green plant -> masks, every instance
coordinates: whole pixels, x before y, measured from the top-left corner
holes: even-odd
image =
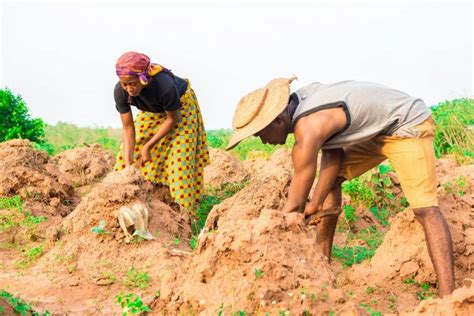
[[[132,266],[127,272],[125,281],[125,285],[129,288],[137,288],[144,289],[148,287],[150,282],[150,278],[148,274],[146,273],[147,272],[135,270]]]
[[[176,236],[174,240],[173,241],[173,242],[175,246],[179,246],[181,242],[180,237],[178,236]]]
[[[397,309],[397,297],[393,294],[388,297],[389,304],[388,302],[388,308],[392,310],[392,311],[396,311]]]
[[[430,286],[428,282],[421,283],[415,280],[416,274],[402,281],[406,284],[411,284],[417,287],[419,289],[416,291],[416,295],[420,301],[422,300],[429,299],[433,299],[436,295],[435,291]]]
[[[109,234],[109,232],[104,230],[106,224],[105,220],[100,220],[98,226],[94,227],[91,228],[92,233],[95,233],[99,235],[105,234]]]
[[[441,103],[431,108],[432,114],[436,124],[436,131],[434,143],[435,154],[438,158],[446,154],[454,154],[458,161],[468,163],[472,162],[474,155],[474,131],[472,127],[474,124],[474,99],[457,99]]]
[[[375,288],[369,286],[365,289],[365,293],[368,295],[369,295],[375,292]]]
[[[374,225],[370,227],[362,230],[357,234],[349,233],[347,243],[350,244],[355,240],[361,240],[365,242],[368,246],[348,246],[346,245],[342,247],[337,246],[333,246],[333,257],[341,262],[343,265],[348,266],[362,262],[362,261],[370,258],[374,255],[376,250],[381,244],[383,240],[383,233],[377,229]]]
[[[0,290],[0,297],[4,300],[12,307],[16,314],[22,315],[45,316],[49,316],[52,314],[48,311],[46,311],[42,313],[35,312],[32,310],[30,305],[22,299],[18,297],[16,297],[12,294],[3,290]],[[0,306],[0,315],[2,315],[3,311],[3,307]]]
[[[255,278],[258,279],[262,278],[264,273],[261,269],[257,268],[254,269]]]
[[[115,297],[115,301],[119,304],[122,309],[122,316],[126,316],[132,314],[140,314],[146,312],[150,312],[152,308],[143,303],[142,299],[137,295],[133,293],[125,294],[121,292]]]
[[[358,218],[358,217],[356,213],[356,209],[351,205],[347,204],[343,206],[343,208],[344,216],[350,228],[356,222]]]
[[[351,202],[352,203],[357,206],[360,205],[369,207],[373,205],[375,200],[373,191],[366,183],[362,177],[358,177],[351,180],[347,181],[342,184],[342,193],[349,195]]]
[[[30,265],[43,255],[44,252],[43,245],[38,245],[40,246],[33,247],[24,251],[24,256],[23,258],[18,260],[14,262],[14,267],[18,269],[23,269]]]
[[[22,199],[18,196],[11,197],[6,197],[0,198],[0,209],[11,210],[15,212],[9,213],[4,213],[0,214],[0,232],[5,231],[9,229],[14,226],[17,226],[29,229],[35,228],[39,224],[47,220],[47,218],[43,216],[34,216],[28,211],[23,211],[23,203]]]
[[[365,310],[366,310],[366,312],[372,316],[382,316],[382,313],[378,311],[375,311],[371,305],[376,305],[377,303],[376,301],[372,301],[372,302],[368,304],[366,303],[362,303],[358,305]]]
[[[30,116],[28,108],[26,104],[20,95],[15,95],[7,88],[5,89],[0,89],[0,142],[17,138],[29,139],[29,140],[40,143],[44,142],[43,138],[45,134],[44,130],[45,124],[41,119],[37,118],[34,119]]]
[[[275,146],[268,144],[263,144],[259,138],[255,137],[250,137],[242,141],[238,146],[230,151],[239,159],[244,160],[252,156],[260,156],[267,157],[280,148],[291,148],[294,143],[294,139],[293,135],[289,135],[287,141],[285,145],[281,145]],[[226,148],[233,130],[221,129],[219,130],[211,130],[207,131],[207,143],[209,147],[214,148]]]
[[[20,298],[16,297],[12,294],[3,290],[0,290],[0,298],[4,299],[7,303],[11,305],[15,312],[19,313],[21,315],[27,315],[31,310],[31,309],[30,305]]]
[[[196,249],[198,240],[197,239],[197,238],[194,234],[189,241],[190,246],[192,250]]]
[[[343,265],[347,266],[351,266],[360,262],[373,256],[375,251],[363,246],[352,246],[354,247],[342,246],[344,247],[333,246],[333,256],[340,261]]]
[[[223,200],[228,198],[245,187],[248,183],[248,181],[242,181],[244,182],[227,183],[219,187],[209,189],[207,193],[202,196],[200,203],[198,208],[194,214],[192,224],[192,228],[193,234],[197,236],[200,232],[204,226],[208,215],[214,205],[220,204]]]

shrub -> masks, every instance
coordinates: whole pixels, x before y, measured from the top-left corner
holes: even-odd
[[[45,134],[44,130],[45,124],[40,118],[31,118],[28,108],[26,104],[20,95],[14,95],[9,89],[5,88],[6,89],[0,89],[0,141],[4,141],[18,138],[27,139],[38,143],[42,143],[44,142],[43,138]]]

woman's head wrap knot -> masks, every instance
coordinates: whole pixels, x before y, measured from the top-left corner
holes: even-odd
[[[162,71],[165,71],[171,74],[170,70],[166,69],[159,64],[151,63],[149,57],[143,54],[136,52],[128,52],[121,55],[118,59],[116,63],[116,73],[119,78],[130,77],[138,77],[141,83],[145,86],[148,82],[149,78],[153,76]]]

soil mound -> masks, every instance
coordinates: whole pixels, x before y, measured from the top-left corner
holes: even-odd
[[[154,303],[155,309],[173,314],[190,310],[205,314],[213,314],[220,311],[224,314],[241,311],[251,314],[257,314],[267,312],[289,311],[293,314],[301,314],[305,310],[309,311],[328,312],[331,304],[343,303],[345,297],[332,288],[332,280],[330,268],[322,256],[315,248],[315,235],[313,230],[305,228],[303,216],[296,213],[284,214],[277,210],[285,203],[291,172],[286,163],[280,163],[280,156],[276,154],[260,172],[262,177],[254,179],[248,186],[211,210],[204,229],[199,238],[197,249],[186,266],[163,281],[161,291],[161,298]]]
[[[69,176],[72,182],[76,186],[81,186],[90,184],[103,177],[112,170],[115,160],[113,156],[99,145],[97,144],[93,144],[86,147],[73,149],[62,152],[51,159],[51,163],[56,165],[59,170],[64,174]]]
[[[191,235],[190,217],[185,211],[162,202],[171,197],[164,187],[153,185],[146,181],[137,169],[131,167],[117,172],[113,172],[93,187],[91,191],[65,219],[54,235],[57,239],[50,242],[46,253],[39,260],[32,270],[38,275],[47,275],[56,285],[66,287],[81,287],[85,292],[80,295],[91,296],[96,290],[95,285],[105,286],[104,295],[108,295],[107,303],[110,308],[110,295],[116,295],[123,284],[131,283],[129,273],[135,269],[141,273],[146,273],[150,284],[140,292],[145,296],[152,296],[159,288],[159,281],[162,275],[169,274],[169,270],[181,265],[190,253],[187,245]],[[149,218],[147,228],[155,239],[147,241],[136,237],[129,243],[125,243],[125,235],[118,222],[117,215],[121,206],[131,206],[139,202],[148,209]],[[58,295],[56,287],[51,287],[51,295]]]
[[[122,171],[110,173],[102,182],[98,183],[69,216],[65,219],[64,224],[66,231],[73,233],[90,232],[91,228],[100,226],[101,230],[108,233],[103,235],[104,239],[121,241],[124,236],[122,231],[118,229],[117,213],[119,208],[123,206],[130,206],[136,203],[140,203],[146,206],[149,211],[149,222],[148,227],[150,231],[155,232],[159,230],[164,234],[168,236],[182,236],[189,237],[191,233],[188,214],[177,207],[173,208],[164,202],[169,199],[169,194],[164,187],[153,185],[146,181],[137,169],[131,167]]]
[[[466,280],[469,284],[457,289],[450,295],[442,299],[425,300],[419,304],[419,305],[413,313],[401,314],[404,315],[421,315],[444,316],[463,316],[474,315],[474,285],[472,280]]]
[[[249,173],[252,178],[261,178],[263,170],[267,170],[267,167],[271,166],[276,167],[282,167],[286,169],[293,170],[293,166],[291,154],[291,150],[286,148],[280,148],[273,153],[269,159],[267,159],[260,157],[250,159],[246,159],[242,164],[244,169]]]
[[[25,202],[25,207],[35,215],[41,214],[58,215],[66,216],[70,211],[74,200],[74,191],[70,180],[66,177],[53,165],[48,164],[48,158],[46,153],[33,149],[30,140],[11,140],[11,141],[0,143],[0,196],[10,196],[19,195]]]
[[[239,160],[235,158],[231,155],[227,153],[223,150],[210,148],[210,159],[211,163],[205,167],[204,176],[204,182],[206,187],[219,187],[227,183],[237,182],[241,182],[248,179],[249,175],[247,171],[243,168]]]
[[[391,220],[390,229],[387,233],[382,244],[377,250],[370,262],[364,263],[353,268],[352,280],[359,282],[363,280],[367,284],[381,284],[389,280],[395,279],[402,280],[414,276],[418,282],[428,282],[434,284],[436,280],[434,269],[431,263],[426,245],[423,231],[421,226],[417,221],[412,211],[408,208]],[[448,222],[453,240],[456,269],[455,274],[458,282],[466,277],[472,276],[472,263],[474,259],[474,219],[473,206],[464,197],[457,194],[451,194],[439,197],[440,209]],[[460,167],[450,173],[455,175],[461,169],[463,174],[472,174],[474,170],[474,165]],[[472,191],[474,180],[467,184],[467,190]]]

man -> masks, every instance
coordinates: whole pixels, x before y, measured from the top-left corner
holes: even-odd
[[[295,171],[289,190],[288,200],[283,208],[283,212],[300,212],[317,224],[317,245],[329,260],[338,217],[341,212],[341,184],[378,165],[387,158],[397,173],[403,190],[417,219],[423,227],[430,256],[438,278],[439,297],[449,294],[454,290],[454,264],[451,235],[446,221],[439,210],[436,193],[435,161],[433,148],[434,124],[429,110],[422,100],[382,85],[367,82],[347,81],[330,84],[313,83],[296,91],[290,97],[289,88],[292,79],[274,79],[264,88],[254,91],[241,100],[234,115],[233,126],[235,130],[227,149],[231,149],[246,137],[253,135],[260,137],[263,143],[284,144],[289,133],[294,133],[295,139],[292,155]],[[307,199],[316,174],[318,153],[321,148],[322,154],[319,178],[310,202]]]

